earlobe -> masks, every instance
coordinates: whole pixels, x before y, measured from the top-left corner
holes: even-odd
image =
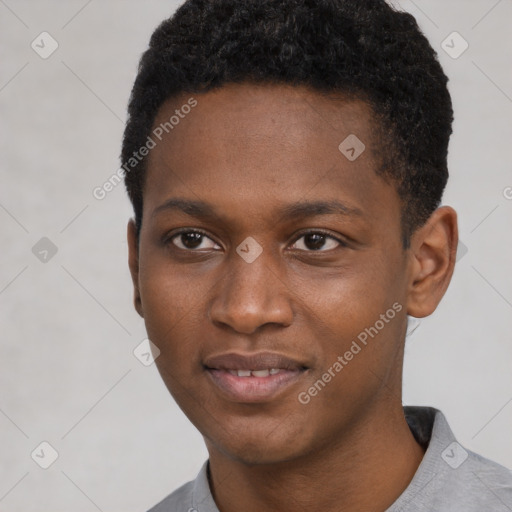
[[[128,223],[127,230],[128,252],[129,250],[128,258],[128,262],[134,288],[134,307],[141,317],[144,317],[139,285],[139,268],[138,245],[136,231],[136,225],[134,219],[130,219]]]
[[[443,206],[434,211],[428,221],[414,233],[411,239],[410,255],[411,259],[408,296],[407,313],[413,317],[422,318],[433,313],[447,290],[454,270],[458,240],[457,215],[453,208],[447,206]]]

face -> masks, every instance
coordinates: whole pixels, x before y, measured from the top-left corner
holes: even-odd
[[[153,127],[169,120],[179,109],[181,119],[149,153],[138,255],[132,240],[131,253],[137,310],[144,317],[149,338],[161,351],[156,363],[164,382],[183,411],[205,437],[208,447],[246,463],[272,463],[296,459],[334,442],[370,411],[384,410],[392,399],[400,400],[403,340],[405,335],[409,260],[401,245],[400,202],[395,188],[376,174],[377,162],[371,111],[365,102],[325,97],[306,88],[272,85],[236,84],[202,94],[186,95],[163,104]],[[180,109],[192,95],[198,104],[192,109]],[[352,139],[338,147],[352,133],[365,145],[365,149]]]

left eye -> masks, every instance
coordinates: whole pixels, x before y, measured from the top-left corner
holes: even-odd
[[[302,242],[302,246],[306,247],[306,250],[311,251],[319,251],[323,247],[325,247],[326,241],[330,241],[330,246],[326,250],[334,249],[337,246],[344,245],[341,241],[329,235],[322,232],[310,232],[304,234],[295,242],[294,246],[298,245],[301,239],[304,239],[304,242]],[[300,247],[294,247],[303,250],[305,250]]]

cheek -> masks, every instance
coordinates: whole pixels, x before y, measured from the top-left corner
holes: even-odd
[[[162,357],[169,353],[169,359],[176,360],[176,352],[183,352],[185,356],[192,350],[194,345],[190,342],[191,335],[196,333],[193,327],[201,313],[205,295],[200,283],[205,283],[205,280],[189,279],[179,265],[171,265],[158,255],[145,258],[141,256],[140,291],[142,304],[144,312],[144,319],[149,338],[160,348]]]
[[[203,372],[199,359],[200,335],[205,330],[200,328],[201,319],[204,315],[201,299],[204,295],[197,285],[188,281],[177,266],[161,268],[154,266],[145,271],[141,276],[141,296],[144,309],[144,319],[149,339],[159,348],[160,354],[154,362],[167,388],[178,404],[188,415],[192,414],[191,421],[195,416],[194,405],[208,403],[202,396],[204,391],[195,379]]]
[[[322,372],[334,364],[338,356],[342,356],[355,371],[377,369],[391,363],[394,359],[400,343],[405,317],[404,299],[400,276],[396,272],[400,265],[393,262],[388,266],[382,261],[372,257],[372,262],[365,263],[362,257],[359,265],[326,275],[320,280],[310,280],[309,293],[304,296],[309,308],[302,309],[310,316],[304,320],[314,329],[312,333],[321,348]]]
[[[393,387],[400,372],[399,357],[405,317],[405,309],[392,292],[385,286],[377,286],[374,280],[365,278],[354,282],[350,279],[331,282],[329,287],[324,287],[325,294],[322,301],[312,312],[312,317],[308,320],[312,328],[311,337],[317,341],[316,352],[318,363],[301,390],[300,401],[311,415],[330,419],[337,425],[349,420],[350,415],[359,410],[363,410],[379,393],[382,388],[388,386]],[[333,409],[332,404],[339,404],[339,408]]]
[[[300,294],[305,306],[313,310],[319,320],[324,320],[335,325],[334,332],[346,332],[352,326],[366,326],[371,320],[372,324],[388,307],[401,298],[398,276],[394,274],[393,264],[386,267],[385,263],[372,256],[361,254],[345,267],[314,275],[304,275],[294,290],[301,290]]]

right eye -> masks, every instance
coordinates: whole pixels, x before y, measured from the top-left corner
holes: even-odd
[[[183,229],[167,238],[166,243],[171,243],[180,249],[193,252],[198,249],[213,249],[220,248],[217,244],[202,231],[193,229]],[[214,246],[201,246],[205,240],[208,240]]]

